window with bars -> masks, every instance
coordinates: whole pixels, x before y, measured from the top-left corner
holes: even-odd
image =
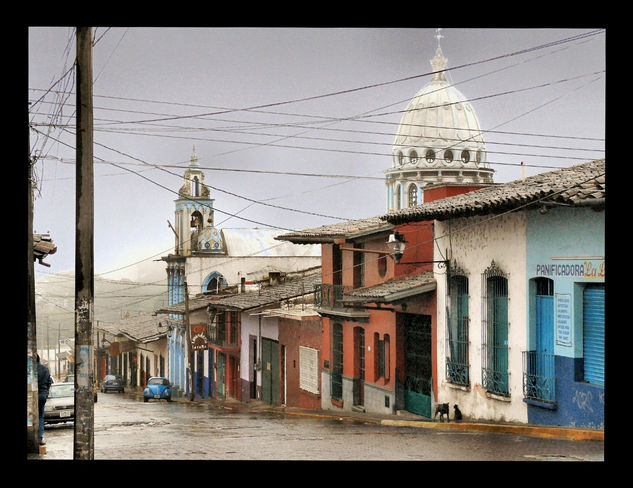
[[[452,383],[462,385],[469,385],[469,320],[468,297],[468,279],[461,270],[452,270],[448,278],[447,297],[447,320],[446,343],[446,380]]]
[[[489,392],[509,397],[508,354],[508,284],[507,275],[492,261],[491,266],[485,270],[482,276],[482,386]]]

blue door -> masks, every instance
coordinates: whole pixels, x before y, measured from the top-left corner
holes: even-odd
[[[539,355],[546,354],[553,354],[554,350],[554,342],[553,333],[554,327],[553,296],[544,296],[536,295],[536,350]]]
[[[535,348],[536,354],[533,360],[537,363],[533,365],[531,381],[532,385],[535,389],[533,393],[538,399],[554,402],[555,398],[554,343],[554,297],[550,295],[536,295],[536,343]]]

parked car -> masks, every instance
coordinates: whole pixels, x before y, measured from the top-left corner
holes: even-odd
[[[63,383],[56,383],[51,385],[48,393],[48,397],[44,409],[44,419],[45,423],[56,423],[74,421],[74,383],[65,382]]]
[[[68,374],[67,376],[66,374],[65,382],[69,382],[74,384],[75,378],[74,380],[75,376],[74,374]],[[98,399],[98,393],[97,395],[98,388],[96,384],[94,384],[93,387],[93,392],[94,402],[96,403]]]
[[[171,401],[171,385],[168,379],[164,377],[152,377],[148,379],[146,387],[144,390],[143,395],[144,402],[146,402],[150,399],[166,399],[168,402]]]
[[[124,388],[122,379],[117,375],[106,375],[102,381],[101,390],[102,393],[105,393],[109,391],[116,391],[124,394]]]

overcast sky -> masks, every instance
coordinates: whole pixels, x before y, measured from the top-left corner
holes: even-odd
[[[126,275],[112,271],[143,260],[164,270],[164,263],[153,261],[173,250],[174,239],[166,221],[174,222],[174,203],[194,146],[213,198],[217,228],[269,227],[289,231],[386,213],[384,173],[390,166],[395,131],[408,102],[430,79],[430,63],[438,44],[435,28],[406,29],[376,28],[97,28],[93,29],[94,128],[95,272],[110,278]],[[596,30],[591,27],[580,29],[441,29],[441,49],[448,60],[449,79],[471,103],[481,124],[495,183],[521,178],[520,161],[525,162],[527,176],[603,157],[605,132],[605,32],[560,42]],[[34,206],[34,232],[49,232],[59,250],[47,259],[50,269],[36,264],[36,278],[74,268],[75,220],[75,73],[71,69],[76,52],[74,28],[29,28],[29,84],[31,153],[39,157],[34,171],[39,183]],[[324,176],[279,175],[271,172],[307,173]]]

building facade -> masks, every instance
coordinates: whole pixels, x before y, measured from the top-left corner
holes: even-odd
[[[438,338],[438,361],[441,374],[438,402],[456,404],[465,415],[475,419],[598,428],[604,427],[604,333],[605,270],[604,250],[605,160],[599,160],[429,203],[383,216],[391,224],[434,220],[437,259],[447,259],[448,269],[442,269],[436,263]]]
[[[215,227],[214,199],[210,198],[210,188],[204,183],[205,177],[194,149],[189,165],[184,174],[184,181],[178,192],[178,197],[175,201],[174,225],[168,223],[174,235],[174,252],[161,258],[166,264],[168,295],[168,307],[185,301],[185,283],[191,296],[201,293],[220,294],[229,287],[245,282],[247,287],[273,273],[283,273],[292,272],[320,265],[319,250],[316,246],[300,249],[273,239],[280,232],[269,229],[220,229]],[[169,378],[176,392],[184,394],[188,391],[187,381],[187,351],[184,325],[173,328],[168,345],[170,361]],[[214,363],[212,358],[196,359],[196,371],[211,367],[224,367],[224,363]],[[233,359],[221,355],[219,361],[227,360],[225,371],[237,370],[237,364],[233,364]],[[174,314],[173,319],[178,320],[178,316]]]

